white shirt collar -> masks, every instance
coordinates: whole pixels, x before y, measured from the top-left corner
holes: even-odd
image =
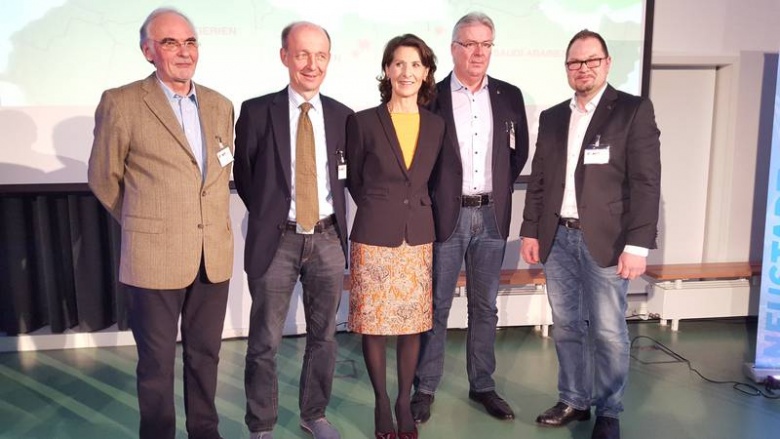
[[[460,82],[453,70],[450,76],[451,78],[450,85],[453,92],[459,91],[468,88]],[[478,90],[476,91],[480,91],[488,86],[488,75],[485,75]]]
[[[291,109],[298,109],[303,102],[307,102],[305,98],[293,89],[292,87],[288,86],[288,95]],[[321,101],[320,94],[318,91],[308,102],[312,105],[312,109],[316,111],[321,111]]]
[[[607,87],[607,83],[605,82],[601,89],[585,106],[585,112],[588,113],[595,111]],[[577,105],[576,93],[572,98],[570,102],[570,109],[573,111],[579,111]]]

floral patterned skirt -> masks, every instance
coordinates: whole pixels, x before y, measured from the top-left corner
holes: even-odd
[[[432,328],[432,243],[414,246],[403,243],[398,247],[383,247],[351,242],[350,261],[351,285],[348,327],[353,332],[372,335],[399,335],[421,333]]]

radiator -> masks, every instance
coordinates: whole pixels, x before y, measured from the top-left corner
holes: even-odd
[[[662,325],[666,325],[667,321],[671,321],[673,331],[678,330],[680,319],[731,317],[752,316],[757,315],[759,294],[758,285],[754,285],[747,279],[736,280],[676,281],[669,281],[647,284],[647,311],[652,315],[656,314],[660,317]]]

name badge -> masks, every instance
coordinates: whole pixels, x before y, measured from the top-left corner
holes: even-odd
[[[586,146],[584,153],[584,165],[605,164],[609,163],[610,153],[610,144],[602,144],[600,141],[600,135],[597,135],[593,143]]]
[[[338,149],[336,153],[337,157],[337,175],[339,180],[345,180],[347,177],[347,165],[344,154],[344,151]]]
[[[505,123],[508,134],[508,140],[509,146],[512,150],[516,149],[516,142],[515,125],[514,121],[509,121]]]
[[[219,144],[219,150],[217,153],[217,157],[220,164],[223,168],[233,162],[234,158],[231,150],[223,144],[220,138],[218,138]]]

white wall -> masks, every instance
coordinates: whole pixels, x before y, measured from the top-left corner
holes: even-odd
[[[681,54],[699,56],[732,56],[744,51],[760,51],[777,52],[780,42],[780,31],[778,31],[780,20],[780,1],[776,0],[655,0],[655,23],[653,41],[653,55]]]

